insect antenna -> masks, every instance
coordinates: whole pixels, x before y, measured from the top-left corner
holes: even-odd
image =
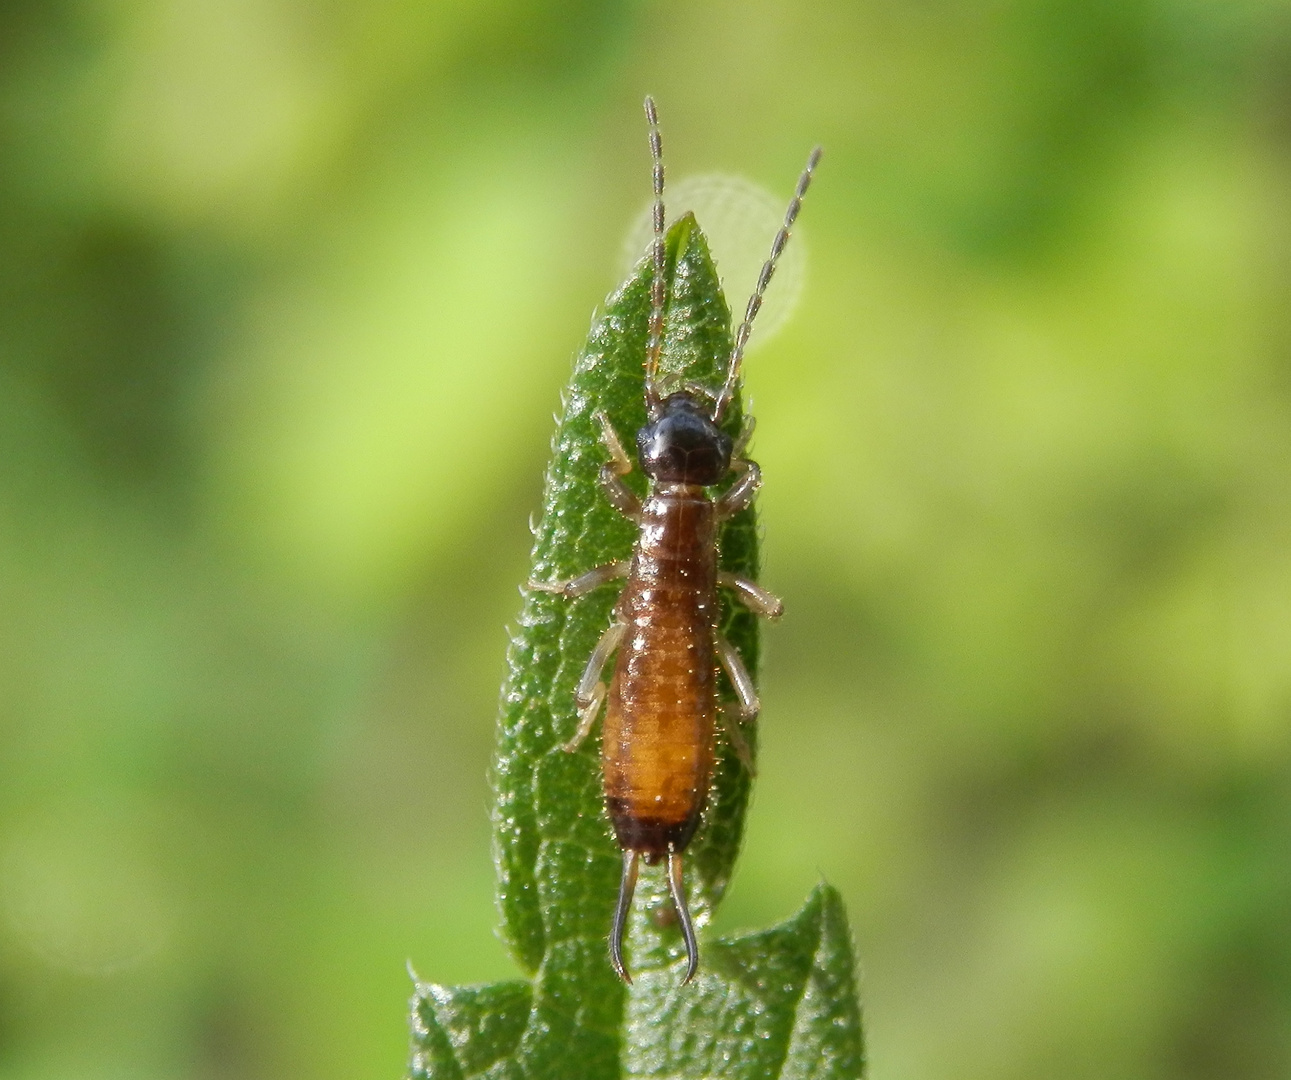
[[[661,408],[661,399],[656,385],[663,337],[663,312],[665,297],[665,211],[663,198],[665,174],[662,156],[662,143],[655,104],[652,96],[646,96],[644,106],[649,126],[649,142],[652,161],[653,203],[652,212],[653,230],[652,253],[651,308],[648,343],[645,365],[645,394],[647,406],[652,418],[657,418]]]
[[[622,955],[622,946],[629,914],[638,876],[638,852],[633,850],[624,850],[623,855],[623,868],[619,895],[610,936],[610,951],[613,968],[623,981],[630,984],[632,980],[625,966]]]
[[[736,333],[724,385],[715,403],[712,417],[715,422],[720,421],[733,395],[753,322],[762,304],[764,295],[774,273],[779,259],[784,250],[823,151],[818,145],[811,153],[797,184],[795,193],[787,208],[783,224],[774,238],[769,256],[762,268],[753,293],[746,308],[745,316]]]
[[[670,892],[679,920],[687,951],[688,961],[686,974],[682,981],[682,986],[691,981],[697,970],[699,959],[696,937],[685,894],[683,875],[683,858],[680,852],[670,851],[668,855],[668,871]]]

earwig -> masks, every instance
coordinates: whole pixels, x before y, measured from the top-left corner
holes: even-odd
[[[645,99],[654,184],[651,303],[644,371],[647,423],[636,434],[637,461],[650,483],[643,501],[623,481],[633,463],[604,412],[596,413],[610,460],[601,468],[599,483],[610,504],[640,526],[631,559],[602,565],[566,582],[528,583],[537,589],[575,598],[620,578],[626,581],[610,622],[596,645],[574,695],[579,714],[578,730],[563,748],[572,752],[585,740],[605,705],[601,755],[606,805],[623,857],[621,885],[609,940],[611,963],[624,982],[632,981],[623,961],[622,946],[641,859],[651,866],[666,859],[669,887],[687,950],[686,984],[698,970],[698,945],[684,890],[683,853],[698,827],[708,794],[718,714],[716,670],[719,662],[736,693],[741,721],[752,721],[761,709],[755,686],[736,649],[719,633],[719,588],[726,588],[754,612],[775,619],[784,611],[780,601],[756,583],[718,570],[718,525],[750,506],[762,480],[757,464],[743,456],[752,424],[734,441],[719,426],[733,398],[751,328],[821,156],[819,147],[811,153],[735,336],[723,386],[716,393],[692,386],[663,395],[659,383],[665,296],[665,225],[662,144],[654,101]],[[731,742],[748,768],[752,760],[738,727],[728,727]],[[716,498],[707,492],[733,472],[736,480]],[[616,658],[608,687],[602,676],[612,655]]]

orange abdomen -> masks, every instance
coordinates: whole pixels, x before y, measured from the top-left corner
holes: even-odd
[[[716,524],[713,504],[700,486],[675,484],[661,485],[645,500],[638,540],[617,613],[627,626],[610,684],[602,744],[602,760],[607,804],[621,848],[642,852],[651,863],[669,851],[682,851],[697,827],[708,791],[715,717],[715,658],[713,640],[718,612],[716,585]]]

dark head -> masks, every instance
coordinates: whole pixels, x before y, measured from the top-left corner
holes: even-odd
[[[656,481],[702,485],[716,485],[729,471],[733,443],[731,438],[721,430],[691,394],[683,391],[669,395],[661,404],[661,415],[638,431],[637,443],[640,465],[647,476]]]

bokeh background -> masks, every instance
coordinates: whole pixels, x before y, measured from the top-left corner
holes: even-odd
[[[515,973],[494,935],[486,779],[498,684],[559,391],[595,306],[617,281],[621,240],[648,195],[642,93],[659,98],[672,177],[723,170],[786,196],[812,143],[828,152],[804,216],[805,286],[794,320],[747,365],[764,471],[765,578],[790,611],[768,634],[762,768],[743,859],[718,928],[762,926],[791,913],[821,874],[843,889],[859,941],[874,1080],[1249,1080],[1291,1076],[1291,11],[1286,0],[696,0],[6,0],[0,6],[0,1078],[393,1078],[406,1060],[406,961],[437,982],[481,981]]]

